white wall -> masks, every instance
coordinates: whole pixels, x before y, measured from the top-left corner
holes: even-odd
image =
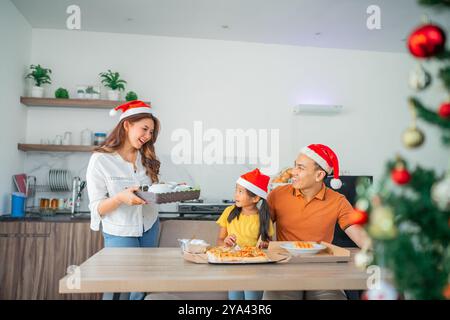
[[[12,175],[18,173],[22,173],[24,169],[24,161],[25,155],[21,152],[17,150],[17,142],[25,140],[26,132],[26,108],[22,106],[19,101],[21,95],[23,95],[24,85],[23,79],[30,60],[31,46],[31,27],[25,19],[9,0],[0,0],[0,60],[2,64],[0,76],[0,87],[1,107],[0,126],[1,130],[0,139],[0,145],[1,149],[0,156],[0,213],[10,213],[10,193],[15,190],[12,180]]]
[[[155,110],[162,123],[162,130],[156,151],[163,161],[163,178],[199,184],[205,197],[218,199],[232,196],[235,179],[251,167],[242,165],[228,166],[184,165],[174,166],[170,160],[170,152],[175,143],[169,140],[174,129],[181,128],[192,130],[194,120],[202,120],[205,128],[217,128],[223,131],[228,128],[280,129],[280,147],[279,160],[282,167],[291,165],[301,147],[311,143],[324,143],[332,147],[340,158],[342,171],[348,174],[368,174],[378,176],[383,170],[385,160],[398,152],[426,166],[434,166],[443,171],[447,163],[448,154],[443,153],[437,130],[421,124],[427,135],[427,142],[420,150],[406,151],[402,145],[400,136],[410,122],[406,98],[412,93],[407,86],[408,74],[414,63],[407,54],[383,53],[221,41],[87,32],[33,29],[32,61],[53,69],[53,84],[47,93],[50,97],[58,86],[67,87],[73,96],[76,84],[99,83],[98,73],[110,69],[118,71],[128,82],[128,89],[136,91],[142,100],[151,100]],[[68,130],[74,132],[77,143],[81,129],[87,127],[94,131],[109,130],[114,124],[107,111],[74,109],[30,108],[27,117],[27,142],[39,142],[41,138],[51,138]],[[344,105],[344,113],[333,116],[293,116],[292,107],[299,103],[335,103]],[[71,162],[77,165],[76,171],[81,173],[88,160],[88,155],[77,155],[71,160],[64,156],[51,156],[52,161],[40,163],[48,168],[69,166]],[[36,168],[35,156],[29,154],[26,168]]]

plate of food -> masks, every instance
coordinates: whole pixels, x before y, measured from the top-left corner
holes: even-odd
[[[271,260],[264,251],[259,248],[250,246],[242,247],[244,248],[234,247],[219,246],[208,249],[206,253],[207,255],[208,263],[213,264],[244,264],[267,263],[274,263],[278,261]]]
[[[305,255],[314,255],[327,248],[325,245],[321,244],[311,241],[292,241],[294,242],[289,242],[281,244],[280,247],[288,251],[292,256]]]

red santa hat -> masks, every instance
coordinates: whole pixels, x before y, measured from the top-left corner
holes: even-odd
[[[110,116],[115,116],[121,109],[122,113],[120,117],[120,121],[125,118],[130,116],[142,113],[152,113],[151,110],[151,106],[142,101],[138,100],[134,100],[118,106],[113,109],[110,110]]]
[[[261,173],[258,168],[252,171],[245,174],[238,178],[236,183],[240,185],[263,199],[267,199],[268,185],[270,177]]]
[[[302,154],[304,154],[313,160],[323,169],[329,174],[333,173],[333,179],[331,179],[330,184],[333,189],[340,189],[342,186],[342,182],[339,178],[339,164],[337,156],[332,149],[325,145],[319,144],[311,144],[311,145],[304,147],[301,151]]]

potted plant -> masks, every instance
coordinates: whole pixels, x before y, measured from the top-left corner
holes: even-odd
[[[125,100],[128,101],[133,101],[138,99],[138,97],[136,93],[132,91],[129,91],[126,95],[126,96]]]
[[[40,86],[44,84],[51,84],[51,80],[50,75],[53,72],[49,69],[43,68],[39,65],[31,65],[30,67],[31,71],[28,75],[27,73],[26,79],[30,78],[34,80],[35,84],[35,86],[33,86],[31,95],[34,97],[42,98],[44,95],[44,88]]]
[[[58,88],[55,92],[55,98],[66,99],[70,98],[69,97],[69,94],[67,90],[63,88],[59,87],[61,88]]]
[[[85,92],[87,88],[86,86],[82,85],[78,85],[77,88],[76,93],[77,91],[77,97],[80,99],[84,99],[85,97]]]
[[[109,69],[108,72],[104,72],[99,74],[102,79],[101,81],[104,86],[110,89],[109,91],[108,89],[108,99],[111,100],[115,100],[115,101],[119,100],[119,94],[121,90],[125,90],[125,86],[124,85],[128,82],[124,81],[126,80],[120,79],[120,74],[117,72],[113,72]]]

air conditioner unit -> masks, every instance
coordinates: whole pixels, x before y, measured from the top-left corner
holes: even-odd
[[[301,104],[294,106],[294,114],[334,114],[338,113],[342,111],[343,107],[342,105],[329,105],[309,104]]]

